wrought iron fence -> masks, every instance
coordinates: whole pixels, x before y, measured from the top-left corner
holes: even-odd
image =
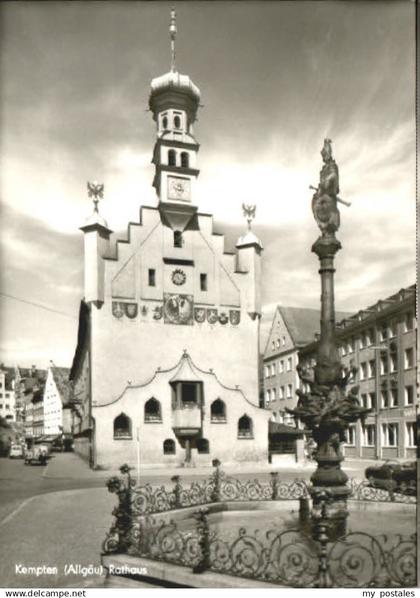
[[[153,489],[150,485],[137,486],[130,474],[130,468],[124,466],[120,469],[126,478],[111,478],[108,482],[108,490],[117,494],[119,502],[113,513],[115,520],[103,544],[103,553],[125,553],[190,567],[197,573],[207,570],[295,587],[399,587],[416,585],[416,534],[407,537],[400,534],[374,536],[359,532],[350,533],[333,542],[329,540],[325,500],[322,508],[323,516],[313,524],[311,537],[302,529],[280,531],[271,529],[267,531],[240,529],[235,537],[214,532],[209,525],[207,508],[200,508],[193,513],[196,524],[157,520],[154,515],[176,509],[226,501],[264,501],[309,498],[308,485],[305,481],[281,482],[277,473],[271,473],[269,482],[253,481],[242,482],[226,475],[217,467],[209,479],[184,487],[179,476],[172,477],[173,488],[169,490],[163,487]],[[415,497],[399,495],[371,487],[368,481],[349,480],[352,500],[388,502],[392,501],[415,502]]]

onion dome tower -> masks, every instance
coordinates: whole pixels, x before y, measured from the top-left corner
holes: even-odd
[[[177,31],[175,12],[172,8],[170,22],[171,56],[171,71],[152,80],[149,101],[149,106],[157,127],[157,138],[154,148],[152,162],[155,166],[155,174],[153,182],[159,201],[159,211],[164,222],[174,230],[184,231],[197,209],[193,202],[195,183],[200,171],[195,167],[199,146],[193,134],[193,123],[195,122],[200,100],[200,92],[189,76],[181,74],[175,68],[175,40]]]

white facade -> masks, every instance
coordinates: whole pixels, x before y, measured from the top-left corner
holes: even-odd
[[[46,435],[59,435],[63,430],[63,402],[66,402],[67,396],[67,382],[69,370],[66,368],[60,368],[53,366],[48,369],[43,398],[43,406],[44,424],[43,433]]]
[[[6,378],[6,372],[0,369],[0,416],[7,420],[9,422],[16,422],[15,399],[15,392],[12,384],[8,385]]]
[[[124,459],[134,464],[137,456],[136,439],[139,434],[141,462],[154,465],[208,463],[215,457],[225,461],[267,461],[269,412],[258,407],[258,343],[261,312],[261,274],[262,244],[251,231],[239,239],[234,253],[225,251],[223,235],[213,232],[213,216],[199,212],[195,188],[198,145],[192,130],[200,100],[200,92],[187,75],[171,72],[152,81],[149,104],[156,126],[156,139],[152,161],[155,167],[154,185],[159,206],[141,208],[139,222],[129,224],[127,240],[117,242],[116,252],[111,250],[109,228],[97,211],[81,229],[85,236],[85,300],[82,306],[78,344],[72,369],[75,434],[75,447],[97,465],[118,467]],[[218,399],[226,405],[226,418],[223,422],[212,420],[210,406]],[[148,420],[142,410],[151,398],[160,405],[160,419]],[[165,441],[175,443],[174,453],[163,450]],[[183,372],[176,383],[172,378],[179,365]]]

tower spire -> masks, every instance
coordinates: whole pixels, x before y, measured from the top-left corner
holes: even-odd
[[[176,15],[174,7],[173,9],[172,7],[171,12],[170,27],[169,27],[171,43],[171,72],[175,72],[176,68],[175,67],[175,42],[177,30],[176,23]]]

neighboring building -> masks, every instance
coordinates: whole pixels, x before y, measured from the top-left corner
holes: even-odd
[[[399,458],[416,459],[416,420],[418,405],[416,370],[417,358],[417,326],[415,312],[416,286],[412,285],[338,323],[337,334],[341,359],[344,366],[354,365],[358,370],[354,384],[359,386],[359,398],[362,405],[373,410],[364,423],[352,424],[348,430],[345,451],[346,456],[385,459]],[[303,365],[312,366],[315,361],[317,343],[312,343],[299,350],[299,358]]]
[[[16,408],[15,401],[14,378],[14,372],[13,368],[9,368],[1,364],[0,369],[0,417],[3,417],[9,424],[16,421]]]
[[[236,244],[237,253],[225,252],[223,235],[214,232],[212,215],[198,211],[195,185],[199,172],[197,165],[198,142],[194,136],[193,127],[200,101],[200,92],[191,79],[174,70],[152,81],[149,104],[157,130],[152,162],[155,166],[154,186],[158,197],[158,207],[141,207],[139,222],[129,223],[127,240],[117,242],[116,252],[111,251],[109,227],[96,210],[90,220],[82,227],[85,243],[85,297],[80,310],[78,342],[71,372],[75,450],[89,459],[92,465],[114,467],[126,462],[135,465],[139,456],[142,466],[210,464],[215,457],[225,462],[268,461],[268,412],[259,408],[258,371],[258,344],[261,303],[260,299],[262,244],[250,229]]]
[[[43,422],[44,434],[47,436],[55,436],[71,432],[71,416],[69,404],[69,376],[70,368],[59,367],[52,365],[48,369],[43,398]]]
[[[295,391],[302,386],[296,370],[299,360],[299,349],[312,342],[320,330],[320,311],[316,309],[278,306],[274,315],[264,354],[264,406],[272,411],[272,421],[290,425],[295,425],[293,416],[287,412],[286,408],[292,409],[296,407],[298,398]],[[337,316],[342,317],[349,314],[341,313]]]
[[[19,415],[19,421],[23,423],[25,439],[27,443],[31,443],[35,437],[40,437],[43,432],[43,394],[47,374],[46,370],[38,369],[34,365],[30,368],[22,368],[18,366],[15,370],[15,389],[17,408]]]

